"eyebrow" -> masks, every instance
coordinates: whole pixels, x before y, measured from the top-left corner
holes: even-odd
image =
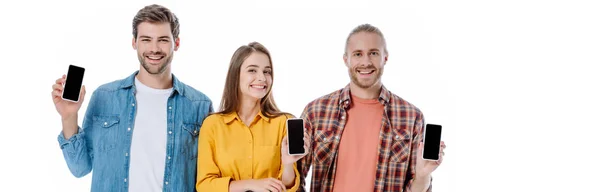
[[[245,68],[255,67],[259,68],[259,66],[254,64],[250,65],[249,65]],[[269,69],[272,67],[270,66],[266,66],[265,69],[269,68],[267,69]]]
[[[138,38],[147,38],[151,39],[153,38],[149,36],[145,36],[143,35]],[[170,39],[170,37],[168,36],[161,36],[157,38],[159,39],[166,38]]]

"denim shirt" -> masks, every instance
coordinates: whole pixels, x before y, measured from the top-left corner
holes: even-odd
[[[113,192],[128,191],[128,181],[130,157],[129,156],[137,106],[136,105],[134,79],[137,71],[127,78],[102,85],[92,95],[83,122],[78,133],[66,140],[61,132],[58,137],[58,141],[69,169],[75,177],[83,177],[93,170],[91,191],[109,191]],[[213,112],[212,102],[207,96],[191,87],[184,84],[173,76],[173,92],[168,99],[166,108],[167,112],[167,137],[163,191],[184,192],[195,191],[197,164],[197,146],[199,130],[203,121],[209,113]]]

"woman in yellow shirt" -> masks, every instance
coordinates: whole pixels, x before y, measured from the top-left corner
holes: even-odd
[[[211,115],[205,119],[200,130],[198,153],[198,164],[196,189],[200,192],[228,192],[243,192],[247,191],[262,192],[296,191],[299,186],[299,173],[294,163],[305,155],[298,155],[290,156],[287,151],[286,120],[293,116],[287,113],[280,112],[275,104],[271,91],[273,80],[273,68],[269,51],[261,43],[253,42],[237,49],[231,59],[219,112]],[[308,147],[305,141],[305,152]]]

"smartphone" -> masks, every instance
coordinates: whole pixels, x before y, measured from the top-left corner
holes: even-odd
[[[69,67],[66,79],[63,90],[62,99],[65,100],[73,102],[78,102],[85,70],[83,67],[81,67],[73,65],[69,65]]]
[[[287,119],[287,124],[288,146],[288,151],[289,155],[302,155],[306,153],[306,152],[304,148],[304,120],[301,118],[289,118],[291,119]]]
[[[423,159],[428,160],[439,160],[440,145],[441,139],[442,127],[441,125],[431,124],[426,124],[425,130],[424,133],[424,139],[423,154]]]

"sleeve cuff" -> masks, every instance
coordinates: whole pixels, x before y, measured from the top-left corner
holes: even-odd
[[[57,140],[58,138],[59,147],[60,145],[61,150],[64,150],[67,146],[72,145],[75,143],[79,143],[83,134],[83,128],[82,130],[79,126],[78,131],[79,132],[73,135],[68,139],[65,139],[64,134],[63,136],[62,130],[59,134]]]

